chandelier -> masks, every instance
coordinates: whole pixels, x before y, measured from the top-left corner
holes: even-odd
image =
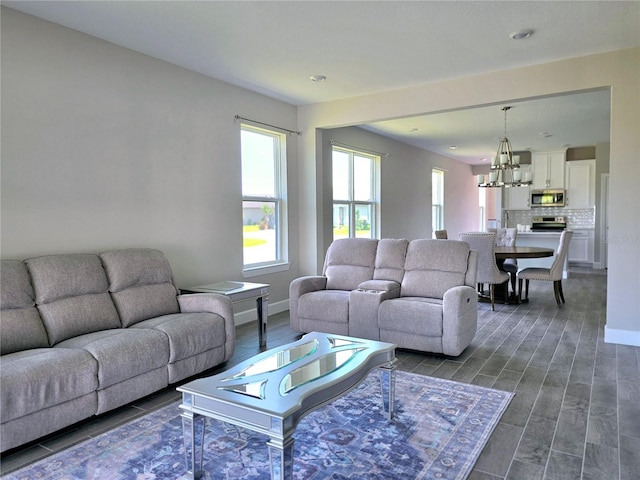
[[[491,157],[490,173],[487,175],[482,174],[478,175],[478,187],[518,187],[531,185],[532,181],[532,174],[529,172],[520,172],[520,159],[519,155],[514,155],[511,145],[507,137],[507,113],[512,107],[506,106],[501,108],[504,113],[504,136],[500,140],[497,151],[496,156]]]

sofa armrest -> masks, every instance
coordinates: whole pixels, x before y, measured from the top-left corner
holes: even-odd
[[[470,342],[475,334],[477,329],[477,303],[478,301],[476,289],[468,286],[457,286],[446,291],[443,297],[443,336],[442,340],[443,348],[443,353],[447,355],[458,356]]]
[[[224,319],[225,325],[225,334],[226,338],[225,342],[227,350],[226,359],[227,361],[233,353],[235,346],[235,324],[232,303],[230,299],[224,295],[213,293],[197,293],[193,294],[182,294],[177,297],[181,313],[191,313],[208,312],[218,314]]]
[[[369,280],[364,282],[363,282],[358,286],[358,290],[373,293],[387,292],[391,292],[397,289],[397,294],[386,298],[391,298],[399,296],[400,286],[398,282],[390,280]]]
[[[298,315],[298,301],[301,296],[307,293],[324,290],[326,289],[327,281],[327,277],[323,276],[305,276],[294,279],[290,284],[289,293],[290,326],[294,331],[302,331],[302,329]]]

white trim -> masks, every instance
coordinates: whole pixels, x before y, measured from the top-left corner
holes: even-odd
[[[601,175],[601,182],[600,215],[600,247],[599,252],[600,264],[600,268],[606,268],[608,264],[608,254],[606,241],[608,237],[608,208],[609,186],[610,173],[605,173]]]
[[[245,268],[242,273],[243,278],[248,278],[287,271],[289,270],[291,263],[289,262],[285,262],[281,263],[273,264],[257,267],[249,268]]]
[[[605,324],[604,333],[604,339],[605,343],[612,343],[616,344],[640,347],[640,331],[624,330],[614,329],[608,328]]]
[[[234,313],[234,322],[235,326],[243,325],[244,324],[253,322],[257,322],[257,312],[255,306],[249,309],[241,312]],[[268,315],[271,315],[283,312],[289,310],[289,300],[287,299],[282,301],[268,304]]]

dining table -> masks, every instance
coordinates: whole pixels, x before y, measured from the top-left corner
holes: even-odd
[[[553,248],[530,246],[521,246],[516,245],[512,246],[496,246],[494,251],[497,265],[500,270],[504,270],[504,261],[509,258],[517,259],[520,258],[542,258],[554,256],[555,252]],[[529,299],[520,300],[518,296],[514,291],[510,296],[508,290],[508,281],[501,285],[496,285],[494,295],[496,301],[502,301],[507,304],[512,304],[527,303]]]

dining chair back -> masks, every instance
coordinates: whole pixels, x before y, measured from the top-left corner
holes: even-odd
[[[482,284],[489,284],[491,307],[495,311],[495,285],[504,283],[509,280],[509,274],[498,269],[495,256],[496,234],[491,232],[468,232],[459,234],[459,239],[468,243],[472,250],[478,251],[478,264],[476,281],[478,284],[478,290],[481,294],[483,290]]]
[[[523,279],[525,282],[525,299],[528,300],[529,284],[529,280],[553,281],[555,298],[558,306],[565,302],[562,287],[562,279],[564,266],[568,253],[569,246],[573,233],[571,230],[566,230],[561,233],[558,250],[550,268],[546,268],[534,267],[526,268],[518,272],[518,296],[522,300],[522,289]]]
[[[515,246],[517,239],[517,228],[513,227],[514,228],[508,228],[488,229],[489,232],[496,232],[496,246]],[[516,258],[508,258],[504,260],[502,268],[505,272],[509,273],[512,290],[514,296],[517,294],[516,289],[516,280],[518,268],[518,263]]]

